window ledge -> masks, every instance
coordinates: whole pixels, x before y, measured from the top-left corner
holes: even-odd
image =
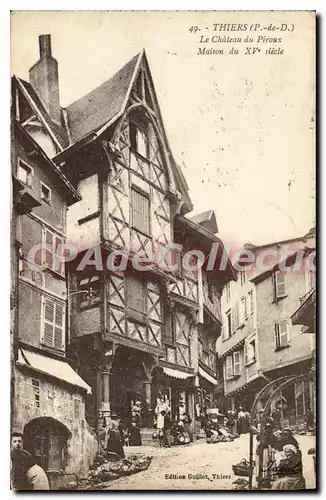
[[[42,348],[43,349],[49,351],[47,352],[52,352],[60,355],[64,355],[65,353],[65,346],[64,346],[61,348],[56,348],[47,344],[42,341],[41,340],[40,344]]]
[[[237,375],[232,375],[232,376],[225,378],[228,380],[232,380],[237,379],[242,375],[240,374],[235,374]]]
[[[256,362],[257,361],[255,357],[254,359],[246,363],[245,364],[246,368],[248,366],[250,366]]]
[[[283,350],[288,348],[292,346],[289,344],[288,344],[284,346],[280,346],[275,348],[275,352]]]
[[[98,211],[82,218],[77,221],[79,225],[81,225],[89,221],[97,218],[98,216],[99,218],[100,212]]]
[[[288,297],[287,296],[289,295],[285,294],[274,298],[272,302],[272,303],[276,303],[279,302],[279,301],[284,299]]]
[[[65,280],[66,278],[65,274],[61,274],[61,273],[52,269],[48,267],[46,267],[45,270],[49,272],[53,277],[63,279],[61,280]]]

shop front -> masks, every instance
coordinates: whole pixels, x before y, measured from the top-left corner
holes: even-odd
[[[195,389],[194,384],[194,373],[191,371],[182,371],[178,369],[167,366],[161,366],[154,369],[153,380],[153,392],[155,399],[154,407],[155,407],[154,415],[156,416],[161,410],[169,410],[170,412],[172,421],[177,421],[182,420],[184,415],[188,414],[192,420],[194,417],[194,393]]]

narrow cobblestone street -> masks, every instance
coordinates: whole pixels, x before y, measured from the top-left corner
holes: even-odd
[[[153,461],[147,470],[131,476],[119,478],[111,483],[107,490],[144,490],[149,489],[162,490],[179,489],[196,490],[234,489],[233,481],[237,478],[233,475],[232,464],[237,463],[240,459],[249,457],[249,435],[243,435],[238,439],[232,442],[213,444],[208,444],[202,441],[183,447],[175,447],[168,449],[149,446],[125,448],[126,455],[140,452],[153,456]],[[315,438],[311,436],[296,436],[302,450],[304,473],[306,480],[307,489],[314,489],[315,483],[313,465],[313,458],[306,452],[315,444]]]

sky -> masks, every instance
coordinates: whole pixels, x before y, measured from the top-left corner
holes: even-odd
[[[50,33],[52,37],[52,53],[59,63],[60,97],[61,105],[66,106],[106,80],[143,48],[145,47],[167,134],[175,159],[180,165],[187,181],[194,206],[194,214],[209,209],[215,210],[220,235],[225,241],[238,244],[248,242],[259,244],[305,235],[312,226],[315,216],[315,115],[314,100],[315,85],[314,20],[312,14],[291,12],[275,13],[249,12],[60,12],[42,11],[16,12],[11,15],[11,72],[28,80],[28,69],[38,60],[38,35]],[[191,26],[198,26],[210,37],[214,35],[244,36],[242,32],[220,33],[211,31],[214,23],[259,23],[268,25],[273,22],[294,24],[294,32],[282,34],[284,55],[245,55],[242,43],[239,55],[197,55],[201,34],[188,31]],[[229,49],[233,44],[210,44],[206,47]],[[272,44],[266,43],[261,47],[262,52]],[[271,32],[263,32],[270,36],[276,36]]]

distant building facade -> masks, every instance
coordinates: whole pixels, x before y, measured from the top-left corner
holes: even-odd
[[[286,241],[260,247],[249,246],[257,260],[264,250],[266,254],[265,271],[260,273],[256,268],[251,271],[238,271],[238,281],[226,285],[223,291],[222,306],[224,316],[222,337],[219,343],[219,355],[224,359],[224,383],[225,395],[234,408],[241,405],[250,411],[256,395],[268,382],[282,376],[308,373],[312,356],[311,342],[301,332],[301,327],[292,324],[291,319],[294,310],[300,299],[307,291],[309,281],[305,267],[305,260],[315,243],[309,238],[304,238]],[[284,403],[282,407],[282,418],[292,423],[302,420],[311,404],[311,390],[308,382],[300,382],[288,387],[280,399],[280,403]],[[287,265],[294,264],[298,250],[303,251],[303,256],[300,271],[283,271],[275,251],[280,255],[285,247],[289,250]]]

